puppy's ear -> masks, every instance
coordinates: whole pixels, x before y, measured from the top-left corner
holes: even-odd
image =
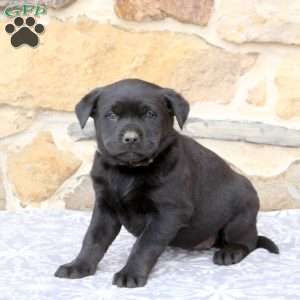
[[[93,111],[96,107],[96,105],[101,93],[101,88],[96,88],[89,93],[85,96],[82,99],[76,106],[75,108],[75,112],[81,126],[83,129],[89,117],[92,115]]]
[[[172,113],[176,116],[177,121],[181,129],[182,129],[185,122],[188,116],[189,112],[189,103],[178,93],[171,89],[164,89],[163,94],[165,99],[166,99],[168,107]]]

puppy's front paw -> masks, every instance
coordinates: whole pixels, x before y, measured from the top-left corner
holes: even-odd
[[[79,263],[75,261],[61,266],[58,268],[54,275],[57,277],[62,278],[76,279],[95,274],[96,268],[90,266],[86,263]]]
[[[143,276],[138,274],[134,272],[131,272],[127,270],[123,269],[114,275],[113,282],[113,284],[118,286],[119,287],[123,287],[132,288],[141,287],[145,286],[145,285],[147,281],[147,276]]]
[[[241,261],[244,257],[248,255],[249,251],[245,247],[239,246],[228,246],[214,253],[213,262],[218,265],[228,265],[235,264]]]

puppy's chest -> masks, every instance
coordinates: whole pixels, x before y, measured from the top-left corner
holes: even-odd
[[[143,190],[145,190],[145,185],[146,185],[143,178],[137,178],[134,176],[122,176],[122,174],[116,173],[111,175],[108,179],[110,193],[115,203],[118,204],[122,206],[126,203],[142,194],[143,194]]]
[[[139,235],[149,221],[152,215],[155,211],[155,206],[150,196],[153,191],[151,191],[151,186],[144,177],[128,176],[125,177],[121,175],[117,174],[110,178],[110,188],[111,196],[110,203],[117,213],[122,224],[126,227],[128,231],[135,235]]]

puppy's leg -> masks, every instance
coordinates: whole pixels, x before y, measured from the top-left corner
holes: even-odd
[[[55,274],[56,277],[67,278],[79,278],[94,274],[96,271],[97,265],[104,255],[106,251],[119,232],[121,227],[121,225],[116,215],[103,201],[96,201],[91,221],[83,242],[81,250],[77,257],[71,262],[59,267]]]
[[[145,285],[149,274],[154,265],[161,254],[165,249],[171,240],[174,238],[180,227],[181,222],[178,222],[178,219],[170,214],[166,214],[165,216],[157,216],[148,224],[143,232],[136,241],[131,251],[131,253],[125,266],[122,270],[115,274],[113,280],[113,284],[119,287],[127,287],[131,288],[140,287]]]
[[[238,263],[252,251],[256,248],[257,240],[256,215],[250,212],[246,212],[238,215],[232,221],[227,224],[223,230],[222,236],[223,244],[220,250],[215,253],[213,260],[215,264],[222,265],[229,265]]]

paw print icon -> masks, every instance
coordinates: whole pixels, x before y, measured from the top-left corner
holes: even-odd
[[[44,25],[40,24],[36,24],[36,20],[32,17],[28,17],[25,21],[22,17],[18,17],[14,19],[13,23],[10,23],[6,25],[5,30],[7,33],[11,35],[11,42],[12,46],[16,48],[22,45],[27,45],[32,47],[36,47],[38,45],[39,41],[39,35],[43,33],[45,29]]]

